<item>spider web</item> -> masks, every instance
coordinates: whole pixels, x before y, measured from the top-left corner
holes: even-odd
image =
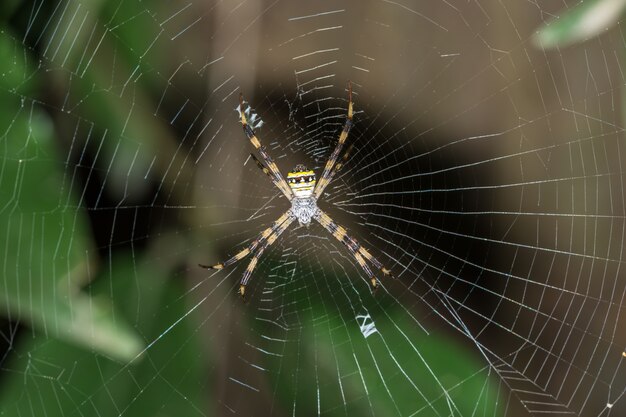
[[[523,416],[548,414],[586,416],[622,415],[625,411],[623,246],[625,233],[622,104],[624,39],[617,29],[567,49],[545,51],[532,45],[535,29],[564,10],[551,2],[348,1],[344,2],[97,2],[30,0],[4,5],[0,35],[1,171],[3,247],[2,408],[3,415],[277,415]],[[235,294],[247,260],[221,271],[205,271],[196,266],[224,260],[246,245],[291,206],[255,164],[237,116],[238,94],[243,91],[259,137],[284,174],[301,162],[320,174],[345,121],[348,81],[353,84],[354,124],[348,139],[349,156],[318,204],[395,274],[373,295],[366,276],[344,246],[318,225],[291,227],[263,254],[248,286],[246,304]]]

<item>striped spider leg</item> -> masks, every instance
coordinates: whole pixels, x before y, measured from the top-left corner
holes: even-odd
[[[293,213],[291,209],[285,213],[269,227],[262,232],[251,244],[226,261],[212,266],[208,265],[199,264],[200,267],[207,269],[215,269],[219,270],[229,266],[244,258],[252,253],[252,258],[242,277],[240,284],[239,292],[242,297],[245,295],[245,289],[253,271],[258,263],[258,259],[267,248],[274,243],[277,239],[297,217]],[[261,144],[253,129],[248,123],[244,107],[243,94],[240,94],[238,111],[244,132],[252,144],[257,150],[265,163],[265,166],[253,153],[251,155],[258,167],[271,179],[273,183],[287,198],[291,202],[294,198],[294,194],[275,163]]]
[[[316,186],[313,194],[315,199],[319,199],[325,188],[328,186],[334,175],[341,167],[342,163],[340,163],[339,168],[335,170],[334,168],[340,153],[347,139],[350,130],[352,126],[353,113],[352,90],[352,85],[350,81],[348,84],[348,110],[345,122],[337,144],[326,164],[321,177]]]
[[[334,172],[331,175],[331,179],[338,172],[343,168],[343,166],[348,159],[351,152],[354,146],[355,145],[351,144],[346,151],[343,156],[341,160],[335,164],[334,168]]]
[[[318,212],[314,218],[317,221],[335,238],[346,246],[358,263],[368,276],[375,291],[378,287],[378,281],[370,268],[365,261],[366,259],[370,262],[386,276],[393,276],[390,270],[386,268],[365,248],[354,239],[347,234],[347,230],[333,221],[331,217],[318,208]]]
[[[286,213],[288,217],[261,245],[254,254],[242,277],[240,284],[239,293],[243,298],[245,295],[245,289],[250,278],[258,262],[258,260],[266,249],[274,243],[277,239],[291,224],[296,218],[291,212],[291,210]]]
[[[293,194],[289,186],[278,168],[276,164],[267,152],[264,146],[262,146],[253,129],[248,123],[243,106],[244,106],[243,94],[240,94],[239,98],[240,102],[239,109],[240,119],[244,132],[252,144],[258,151],[265,163],[264,172],[269,176],[276,187],[291,201]],[[254,158],[259,167],[263,167],[256,157]]]
[[[220,270],[232,265],[252,253],[254,253],[250,263],[246,269],[240,283],[239,293],[243,297],[245,293],[245,288],[256,265],[259,258],[265,249],[274,243],[280,234],[282,234],[292,222],[296,219],[291,212],[291,210],[289,210],[285,213],[269,227],[260,233],[256,239],[248,246],[224,262],[213,265],[207,265],[199,264],[201,268]]]
[[[386,276],[392,276],[391,271],[383,266],[368,250],[363,247],[354,239],[347,235],[346,229],[336,223],[325,213],[318,209],[315,219],[330,233],[338,240],[344,244],[368,276],[374,289],[378,288],[378,282],[365,260],[370,262]],[[335,174],[341,170],[349,155],[352,149],[352,144],[347,150],[340,161],[338,163],[339,155],[346,141],[352,125],[353,113],[352,90],[351,81],[348,84],[348,109],[345,122],[337,144],[326,164],[324,170],[320,179],[317,183],[314,193],[315,198],[318,199],[322,194],[324,190],[331,182]]]

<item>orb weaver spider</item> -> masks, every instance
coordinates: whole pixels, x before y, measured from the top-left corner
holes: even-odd
[[[264,172],[291,203],[291,208],[262,233],[248,246],[226,261],[215,265],[198,264],[201,268],[218,270],[228,267],[252,253],[252,258],[240,281],[239,294],[244,298],[246,286],[259,259],[265,250],[274,243],[283,232],[296,220],[302,225],[309,227],[311,220],[316,220],[334,237],[345,245],[348,250],[368,276],[375,291],[378,287],[378,282],[366,260],[387,276],[392,276],[391,271],[383,266],[369,251],[348,235],[346,229],[334,222],[330,216],[318,208],[317,201],[347,158],[350,148],[344,155],[341,161],[337,161],[353,123],[352,84],[348,82],[348,107],[346,119],[336,147],[330,156],[318,182],[313,171],[300,164],[287,174],[287,181],[283,176],[248,122],[244,109],[243,94],[240,94],[238,110],[244,133],[259,153],[265,164],[251,154],[258,167]]]

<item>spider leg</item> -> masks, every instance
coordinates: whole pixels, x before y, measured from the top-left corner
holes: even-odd
[[[269,177],[272,182],[276,185],[274,178],[272,174],[268,168],[252,153],[250,155],[258,167],[264,173]],[[283,194],[287,195],[280,187],[276,186],[282,191],[283,191]]]
[[[240,94],[240,100],[239,113],[244,132],[252,144],[258,151],[265,163],[267,169],[274,185],[290,200],[293,198],[293,194],[286,181],[280,172],[276,164],[266,151],[264,146],[262,146],[253,129],[248,123],[243,107],[243,94]]]
[[[337,172],[339,172],[343,167],[343,166],[348,159],[351,152],[354,146],[355,145],[351,144],[346,151],[342,157],[340,161],[337,162],[334,168],[334,170],[331,176],[331,180]]]
[[[199,264],[200,268],[211,269],[215,269],[219,270],[227,267],[246,257],[252,252],[261,244],[269,238],[271,238],[272,234],[282,226],[291,216],[290,210],[285,213],[269,227],[262,232],[251,244],[226,261],[215,265],[207,265]]]
[[[358,251],[363,257],[369,261],[378,269],[385,275],[387,276],[394,277],[391,271],[383,266],[380,261],[377,260],[374,256],[370,254],[370,252],[353,239],[348,236],[346,237],[351,240],[353,244],[358,245]]]
[[[348,84],[348,97],[349,101],[347,114],[343,129],[339,137],[338,142],[334,150],[328,160],[321,176],[317,183],[314,193],[314,197],[317,199],[321,195],[332,179],[337,170],[333,170],[334,167],[352,126],[353,111],[352,92],[352,85],[350,81]]]
[[[262,162],[260,162],[258,158],[252,153],[250,155],[260,170],[261,169],[273,182],[273,176],[272,174],[266,166],[264,166]]]
[[[260,245],[254,254],[244,273],[240,282],[239,293],[243,298],[245,295],[245,290],[252,273],[256,266],[260,257],[266,249],[274,243],[277,239],[289,226],[295,219],[296,217],[292,215],[288,211],[286,220],[270,234],[268,238]]]
[[[386,276],[392,276],[391,271],[383,266],[369,251],[362,246],[353,238],[348,235],[346,229],[333,221],[327,214],[320,210],[318,212],[314,218],[329,232],[338,240],[344,244],[348,248],[359,264],[366,273],[370,279],[375,290],[378,286],[378,281],[365,261],[366,258],[369,261]]]
[[[341,159],[335,165],[332,172],[331,171],[329,182],[334,178],[335,174],[337,174],[343,167],[343,166],[348,159],[351,152],[354,146],[352,143],[345,152]]]

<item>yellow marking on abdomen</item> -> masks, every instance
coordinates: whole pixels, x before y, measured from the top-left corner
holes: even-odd
[[[290,178],[302,176],[307,176],[314,175],[314,171],[313,170],[309,170],[310,171],[287,172],[289,173],[287,175],[289,179]]]

